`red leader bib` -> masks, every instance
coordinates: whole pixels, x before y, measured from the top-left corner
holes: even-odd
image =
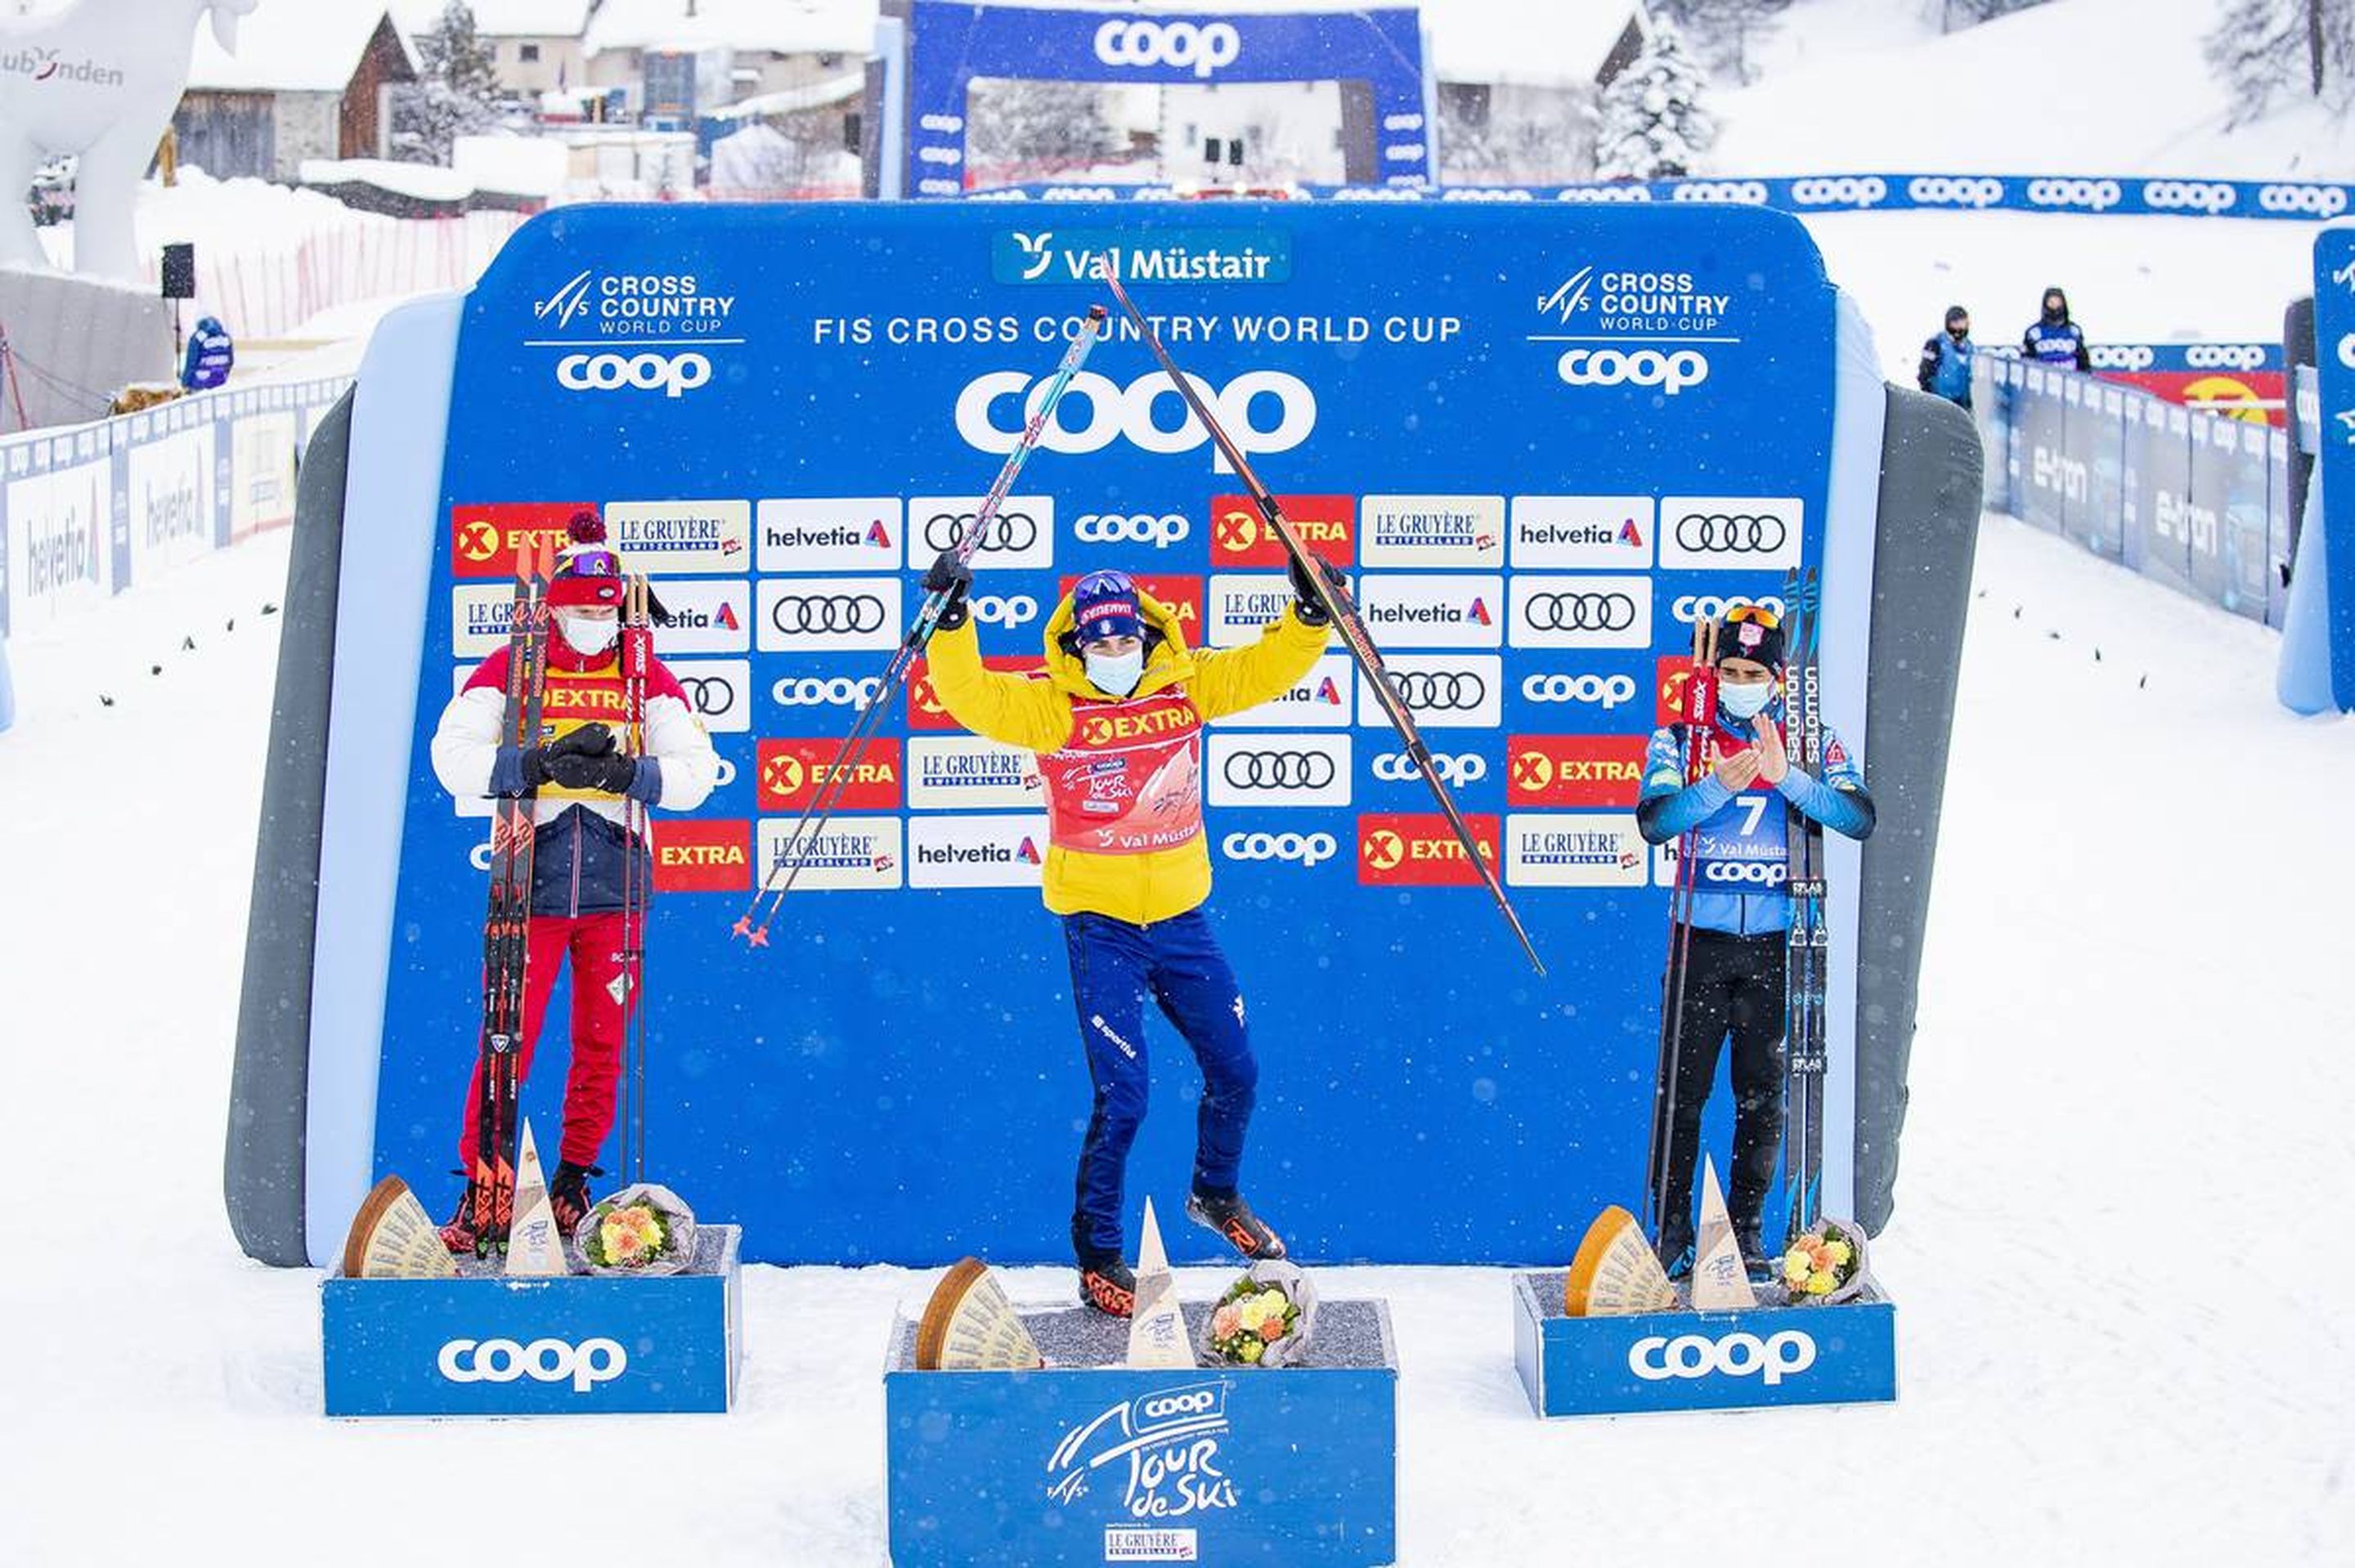
[[[1066,850],[1095,854],[1137,854],[1169,849],[1191,842],[1202,833],[1199,788],[1201,717],[1182,689],[1168,688],[1135,700],[1074,701],[1074,727],[1064,747],[1040,758],[1049,796],[1051,843]]]

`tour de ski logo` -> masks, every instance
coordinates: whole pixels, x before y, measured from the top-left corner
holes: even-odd
[[[1135,1520],[1169,1520],[1239,1506],[1240,1494],[1220,1446],[1231,1431],[1224,1405],[1227,1384],[1216,1381],[1163,1388],[1106,1409],[1092,1420],[1065,1433],[1047,1460],[1047,1496],[1066,1507],[1099,1489],[1118,1486],[1120,1511]]]

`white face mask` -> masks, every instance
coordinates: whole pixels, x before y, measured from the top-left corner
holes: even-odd
[[[1125,655],[1113,656],[1089,652],[1082,657],[1089,680],[1101,690],[1114,697],[1126,697],[1139,683],[1144,670],[1145,655],[1141,647]]]
[[[1774,692],[1774,684],[1770,680],[1749,683],[1721,683],[1719,689],[1718,700],[1721,709],[1733,718],[1746,720],[1755,717],[1766,705]]]
[[[561,635],[573,649],[584,655],[592,656],[602,652],[613,646],[617,640],[619,628],[617,620],[611,618],[594,618],[558,610],[555,617]]]

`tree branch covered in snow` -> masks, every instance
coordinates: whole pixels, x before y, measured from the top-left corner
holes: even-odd
[[[2322,101],[2337,114],[2345,115],[2355,94],[2355,0],[2227,0],[2222,18],[2205,41],[2206,58],[2233,101],[2228,122],[2238,125],[2256,117],[2275,97],[2299,90]]]
[[[492,47],[479,37],[471,6],[465,0],[448,0],[434,27],[418,34],[415,40],[421,69],[418,81],[391,89],[391,150],[398,160],[449,165],[455,137],[492,130],[498,123],[497,101],[502,95]]]
[[[1676,25],[1662,16],[1640,55],[1600,94],[1600,127],[1596,142],[1596,175],[1604,179],[1646,180],[1691,175],[1716,137],[1715,122],[1698,101],[1709,83],[1705,71],[1687,52]]]

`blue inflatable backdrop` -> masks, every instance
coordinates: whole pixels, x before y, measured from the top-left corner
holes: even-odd
[[[1050,229],[990,207],[566,209],[521,230],[464,303],[405,312],[373,347],[355,412],[311,1034],[307,1207],[313,1255],[325,1256],[370,1180],[449,1171],[475,1032],[486,818],[440,790],[425,745],[455,680],[500,640],[514,539],[590,503],[679,617],[656,645],[702,703],[727,778],[692,820],[660,822],[665,890],[650,924],[650,1168],[767,1261],[1061,1257],[1087,1087],[1058,929],[1036,893],[1044,815],[1027,760],[947,728],[920,687],[894,711],[826,857],[753,954],[727,931],[918,599],[915,573],[967,517],[1095,291],[1077,263],[1106,250],[1267,481],[1353,574],[1369,618],[1552,971],[1540,980],[1521,959],[1337,652],[1292,695],[1209,732],[1204,763],[1216,923],[1242,980],[1263,1073],[1245,1186],[1307,1257],[1449,1262],[1561,1258],[1599,1206],[1641,1193],[1670,866],[1633,832],[1637,758],[1672,697],[1695,615],[1778,594],[1789,566],[1828,567],[1828,713],[1859,752],[1881,387],[1803,229],[1780,214],[1724,207],[1372,209],[1268,204],[1201,210],[1060,208]],[[1137,341],[1117,329],[1095,351],[979,561],[984,650],[1013,665],[1037,658],[1043,618],[1077,571],[1118,564],[1181,606],[1199,641],[1236,642],[1285,600],[1279,556],[1239,506],[1240,487]],[[1199,1079],[1179,1041],[1156,1024],[1156,1106],[1131,1166],[1130,1202],[1183,1195]],[[1837,860],[1828,1209],[1846,1211],[1853,858]],[[549,1143],[566,1060],[556,1028],[524,1098]],[[430,501],[432,408],[448,408],[437,501]]]

